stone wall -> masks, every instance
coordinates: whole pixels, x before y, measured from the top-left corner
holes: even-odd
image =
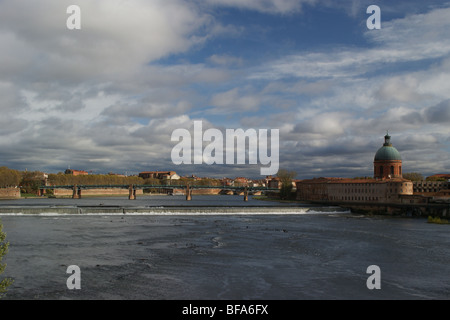
[[[391,179],[387,180],[367,179],[324,178],[297,181],[297,200],[333,202],[334,203],[400,203],[402,195],[413,195],[413,185],[411,181],[403,179]]]
[[[129,191],[130,190],[126,189],[110,188],[112,189],[82,189],[81,192],[82,197],[85,196],[98,196],[103,195],[114,196],[112,195],[122,196],[129,195]],[[54,189],[54,195],[57,196],[70,196],[70,198],[73,194],[73,190],[71,189]],[[136,195],[141,195],[143,194],[143,190],[136,190]]]
[[[366,205],[362,204],[343,204],[340,206],[349,209],[354,213],[371,214],[379,214],[411,216],[416,216],[429,217],[427,216],[446,218],[450,216],[450,208],[448,204],[426,203],[428,204],[411,204],[407,205],[403,204],[383,204],[379,205],[373,204]]]
[[[215,195],[220,194],[221,190],[222,189],[192,189],[192,194],[195,195]]]
[[[20,188],[0,188],[0,199],[14,199],[19,198],[21,197]]]

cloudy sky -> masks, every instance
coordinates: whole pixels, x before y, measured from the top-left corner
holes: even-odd
[[[231,129],[280,129],[279,167],[296,171],[299,179],[325,176],[348,177],[373,175],[373,157],[388,129],[394,145],[403,157],[403,172],[420,172],[425,176],[450,171],[450,2],[438,1],[223,0],[0,0],[0,165],[20,170],[38,170],[54,173],[70,168],[102,173],[112,172],[133,174],[146,170],[174,170],[183,175],[225,177],[260,177],[260,165],[173,165],[170,152],[177,143],[170,140],[172,133],[177,127],[192,130],[194,121],[201,120],[204,128]],[[381,29],[369,30],[366,25],[368,5],[377,4],[381,10]],[[81,8],[81,30],[69,30],[65,24],[70,16],[65,10],[74,3]]]

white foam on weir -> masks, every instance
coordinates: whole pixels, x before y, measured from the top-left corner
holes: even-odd
[[[133,212],[120,213],[116,212],[105,213],[85,212],[76,214],[66,213],[45,212],[37,213],[24,213],[20,212],[14,213],[0,213],[0,216],[35,216],[54,217],[83,216],[156,216],[160,215],[171,216],[207,216],[230,215],[228,216],[237,215],[277,215],[281,216],[286,215],[304,215],[335,214],[351,213],[348,211],[317,211],[311,210],[299,211],[297,210],[293,211],[273,212],[267,211],[263,212],[247,211],[175,211],[169,211],[165,210],[163,211]]]

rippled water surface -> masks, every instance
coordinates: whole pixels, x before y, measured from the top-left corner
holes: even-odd
[[[245,208],[238,214],[220,213],[220,207],[216,213],[198,215],[172,212],[166,215],[148,213],[144,214],[38,215],[0,215],[11,251],[4,257],[8,267],[3,275],[15,279],[5,299],[420,299],[450,299],[450,230],[448,225],[429,224],[422,219],[367,217],[341,212],[312,211],[295,214],[260,212],[246,213]],[[81,271],[81,290],[69,290],[65,283],[69,276],[66,272],[68,265],[78,265]],[[381,290],[369,290],[365,284],[369,276],[366,272],[369,265],[379,265],[381,272]]]

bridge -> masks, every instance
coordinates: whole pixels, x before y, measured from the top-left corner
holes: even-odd
[[[160,189],[171,190],[180,189],[185,190],[186,200],[188,201],[192,200],[192,189],[215,189],[228,190],[239,193],[243,192],[244,197],[244,201],[248,201],[248,196],[250,192],[261,191],[266,191],[279,192],[278,188],[247,186],[215,186],[193,185],[136,185],[130,184],[132,185],[66,185],[44,186],[39,186],[39,196],[43,196],[46,189],[66,189],[73,190],[72,198],[76,199],[80,199],[82,195],[82,190],[93,189],[129,189],[129,200],[136,200],[136,190],[145,189]]]

